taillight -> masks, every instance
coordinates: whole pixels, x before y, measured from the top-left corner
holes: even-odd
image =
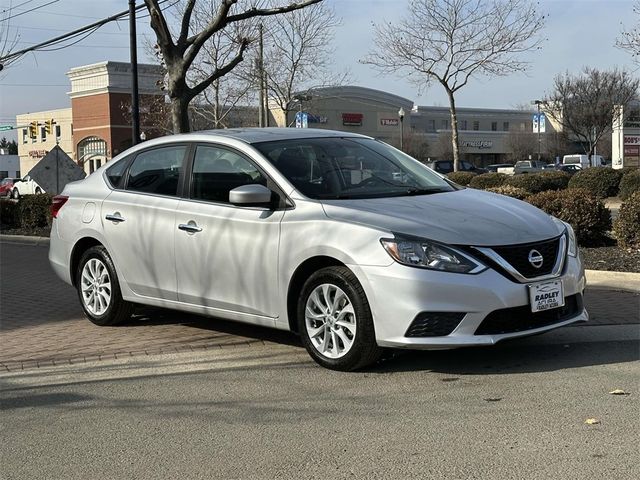
[[[51,213],[53,218],[57,218],[58,213],[63,206],[67,201],[69,197],[67,196],[61,195],[57,195],[53,197],[52,203],[50,209],[51,209]]]

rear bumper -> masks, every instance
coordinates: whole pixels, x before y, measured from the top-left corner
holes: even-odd
[[[69,242],[67,242],[60,238],[58,232],[56,219],[54,219],[50,235],[50,243],[48,256],[51,267],[58,277],[68,284],[73,284],[70,269],[71,254],[73,245]]]

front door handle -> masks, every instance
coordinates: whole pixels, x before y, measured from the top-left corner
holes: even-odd
[[[191,222],[187,223],[189,224],[179,224],[178,227],[179,230],[185,231],[188,233],[194,233],[201,232],[202,228],[197,226],[195,223]]]
[[[118,223],[123,222],[126,220],[122,217],[121,217],[119,212],[117,212],[113,214],[107,214],[105,217],[106,220]]]

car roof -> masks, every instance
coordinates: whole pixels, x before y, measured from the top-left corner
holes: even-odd
[[[189,140],[190,137],[199,136],[224,137],[231,138],[250,144],[273,141],[296,139],[319,138],[337,137],[360,138],[372,138],[367,136],[348,132],[323,129],[301,128],[291,128],[273,127],[261,128],[256,127],[252,128],[237,128],[199,131],[171,136],[175,140]]]

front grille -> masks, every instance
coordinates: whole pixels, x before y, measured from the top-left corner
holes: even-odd
[[[559,323],[572,317],[579,313],[583,310],[583,300],[581,294],[576,294],[571,296],[565,297],[565,305],[562,307],[535,313],[531,312],[531,307],[528,305],[517,307],[502,309],[491,312],[482,322],[476,330],[474,335],[494,335],[520,332],[543,327]]]
[[[436,337],[449,335],[458,325],[466,314],[463,312],[420,312],[416,317],[406,332],[405,337]]]
[[[506,246],[492,247],[492,250],[505,260],[523,276],[527,278],[534,278],[552,273],[554,266],[556,262],[559,248],[560,237],[548,241],[525,244]],[[543,265],[539,268],[535,268],[529,261],[529,253],[533,250],[538,251],[543,258]]]

